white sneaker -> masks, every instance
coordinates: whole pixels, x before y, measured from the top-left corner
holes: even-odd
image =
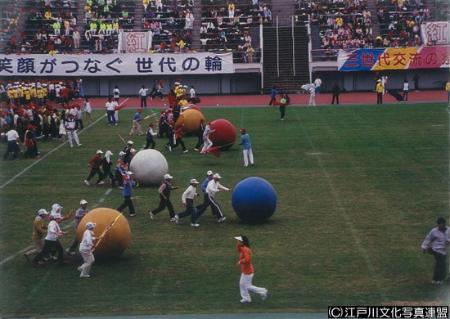
[[[105,184],[105,182],[103,181],[101,181],[96,184],[101,185]]]
[[[170,219],[170,222],[174,222],[174,223],[178,224],[178,219],[177,219],[174,217]]]
[[[90,186],[90,182],[86,180],[84,180],[84,183],[88,186]]]
[[[183,153],[186,153],[190,151],[186,149],[186,150],[183,151]]]
[[[261,296],[261,298],[263,301],[267,299],[268,295],[268,289],[265,289],[265,291]]]
[[[218,218],[218,223],[223,223],[226,219],[225,215],[224,217],[223,217],[219,219]]]
[[[242,304],[247,303],[251,303],[251,300],[246,299],[242,299],[241,298],[240,303],[244,303]]]
[[[90,275],[80,275],[80,278],[90,278]]]
[[[76,145],[79,147],[83,145],[81,144]]]
[[[151,220],[153,220],[155,216],[152,212],[153,211],[149,211],[149,216]]]
[[[77,270],[80,272],[82,271],[82,267],[80,266],[76,268],[78,269]]]
[[[201,225],[197,223],[191,223],[190,225],[193,227],[198,227]]]
[[[174,219],[175,217],[176,223],[178,223],[180,218],[179,218],[178,214],[175,214]]]

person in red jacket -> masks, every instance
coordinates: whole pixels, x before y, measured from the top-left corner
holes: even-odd
[[[250,248],[249,239],[245,236],[237,236],[239,237],[234,237],[237,241],[237,250],[239,253],[239,259],[237,263],[241,270],[241,275],[239,284],[240,288],[241,299],[240,302],[243,303],[251,303],[251,297],[249,292],[253,292],[260,295],[262,300],[266,299],[268,295],[268,289],[260,287],[253,286],[252,281],[254,274],[254,269],[252,263],[252,252]]]
[[[101,150],[97,150],[96,155],[90,159],[88,165],[91,169],[89,174],[88,176],[84,181],[84,182],[88,187],[90,184],[89,180],[97,174],[98,175],[98,179],[97,184],[102,185],[100,184],[104,184],[104,181],[101,181],[101,176],[102,178],[103,174],[100,168],[102,163],[102,156],[103,152]]]

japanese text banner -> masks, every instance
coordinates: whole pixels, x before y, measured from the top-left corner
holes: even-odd
[[[351,51],[340,50],[338,56],[338,69],[341,71],[371,71],[394,70],[417,69],[450,68],[450,46],[444,46],[420,47],[393,48],[379,49],[358,49]]]
[[[202,53],[195,53],[191,54],[110,54],[68,55],[64,54],[51,56],[42,54],[30,55],[0,55],[0,76],[81,76],[154,75],[187,74],[209,74],[234,73],[233,57],[231,53],[224,54]]]

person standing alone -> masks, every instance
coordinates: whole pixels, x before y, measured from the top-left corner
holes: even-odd
[[[245,128],[240,129],[241,135],[241,139],[240,146],[241,144],[243,149],[244,167],[248,167],[249,163],[251,164],[249,165],[254,165],[254,160],[253,156],[251,140],[250,137]]]
[[[421,245],[421,247],[424,253],[428,252],[434,256],[435,260],[435,264],[432,283],[438,285],[442,285],[446,277],[447,267],[446,268],[447,251],[450,244],[450,229],[446,225],[446,220],[442,217],[437,218],[437,226],[432,229],[425,238]]]
[[[241,297],[240,303],[249,303],[252,301],[249,292],[259,294],[262,300],[266,300],[268,295],[268,289],[252,285],[252,281],[254,276],[254,268],[252,262],[252,252],[250,248],[249,239],[245,236],[239,236],[237,237],[233,237],[237,240],[237,244],[236,248],[239,253],[239,259],[237,265],[241,270],[241,275],[239,284]]]
[[[383,101],[384,85],[382,83],[381,79],[378,79],[377,82],[375,90],[376,90],[377,98],[377,104],[383,104],[383,103],[382,99]]]

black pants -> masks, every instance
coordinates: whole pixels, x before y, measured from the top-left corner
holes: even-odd
[[[214,197],[210,196],[206,193],[205,195],[206,205],[204,205],[205,203],[204,203],[198,207],[197,208],[197,218],[201,216],[201,215],[208,206],[210,206],[212,210],[213,215],[219,220],[219,219],[224,217],[223,213],[220,206]]]
[[[175,215],[173,206],[171,202],[170,203],[170,198],[164,199],[166,198],[160,197],[160,202],[158,207],[154,210],[152,210],[152,212],[155,216],[157,214],[166,208],[169,210],[170,219],[171,218],[175,217],[173,216]]]
[[[332,103],[330,104],[335,104],[336,101],[336,104],[340,104],[339,101],[339,94],[333,94],[332,97]]]
[[[196,149],[200,149],[203,143],[203,131],[201,130],[199,130],[196,135],[197,137],[197,142],[195,146]]]
[[[143,107],[147,108],[147,97],[145,97],[141,96],[140,105],[141,108],[145,108]]]
[[[191,223],[195,223],[197,219],[196,209],[193,204],[193,199],[186,199],[186,208],[184,212],[178,213],[179,218],[183,218],[189,216],[191,216]]]
[[[102,173],[100,169],[98,168],[91,168],[91,170],[87,178],[85,179],[88,181],[97,174],[98,175],[98,179],[97,184],[100,180],[101,182],[102,177]]]
[[[153,138],[153,136],[151,139],[147,138],[146,140],[146,144],[144,148],[144,149],[148,149],[151,144],[151,149],[154,149],[155,147],[155,142]]]
[[[436,252],[432,251],[433,256],[434,254],[435,260],[435,266],[433,276],[433,280],[436,281],[441,281],[445,280],[447,267],[446,266],[446,260],[447,256]]]
[[[108,123],[111,124],[115,124],[116,122],[115,115],[115,111],[109,111],[108,109],[107,113]]]
[[[112,187],[116,186],[115,185],[115,178],[111,171],[111,169],[110,167],[106,168],[104,166],[104,170],[103,173],[99,179],[98,182],[99,182],[103,180],[107,177],[109,177],[111,182]]]
[[[15,141],[8,141],[7,145],[7,149],[4,155],[3,159],[6,160],[8,157],[9,153],[13,153],[13,159],[17,158],[18,157],[19,149],[18,143]]]
[[[203,214],[206,209],[210,206],[210,203],[208,199],[208,196],[205,192],[204,194],[204,198],[203,203],[199,205],[196,207],[197,213],[197,218]]]
[[[383,104],[382,100],[383,96],[383,94],[381,93],[377,93],[377,104]]]
[[[279,109],[280,111],[280,118],[283,119],[284,119],[285,115],[285,113],[286,105],[280,105]]]
[[[77,119],[76,122],[76,129],[82,129],[84,128],[82,119]]]
[[[271,97],[270,101],[269,102],[269,106],[274,105],[272,104],[276,101],[276,97]]]
[[[120,213],[124,208],[128,207],[130,215],[131,214],[135,214],[135,211],[133,203],[131,199],[131,196],[124,196],[124,201],[117,209]]]
[[[185,145],[182,139],[183,138],[177,138],[176,140],[176,144],[173,146],[175,147],[179,145],[181,145],[183,151],[187,150],[186,149]]]
[[[53,251],[57,251],[58,255],[58,260],[61,264],[63,261],[63,255],[64,253],[63,248],[61,244],[58,240],[55,241],[45,240],[44,246],[42,251],[38,254],[35,257],[33,261],[35,263],[42,260],[45,256],[47,256]]]
[[[403,101],[408,101],[408,91],[403,91]]]

